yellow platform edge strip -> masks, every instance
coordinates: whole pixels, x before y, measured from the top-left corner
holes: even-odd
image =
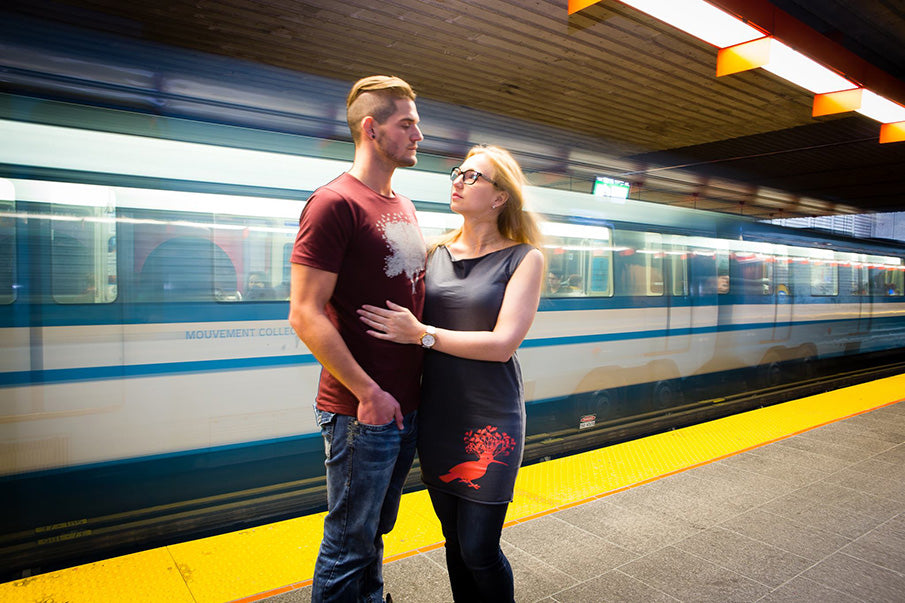
[[[240,531],[159,548],[0,584],[0,602],[66,601],[72,603],[104,601],[214,603],[234,602],[249,603],[309,585],[322,532],[323,512]],[[811,429],[903,401],[904,374],[735,415],[522,468],[518,476],[514,500],[507,513],[507,526],[527,521],[798,434]],[[387,563],[442,547],[442,535],[425,490],[404,494],[395,530],[385,538],[385,559]]]

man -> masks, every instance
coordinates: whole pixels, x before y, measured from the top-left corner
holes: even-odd
[[[422,139],[412,88],[398,77],[372,76],[356,82],[347,99],[347,118],[355,145],[352,169],[312,193],[303,211],[291,260],[290,325],[322,365],[315,412],[325,441],[328,510],[313,582],[312,601],[383,601],[382,536],[393,528],[404,481],[414,459],[416,440],[414,420],[419,397],[422,350],[417,346],[399,345],[370,337],[356,312],[363,304],[384,305],[388,299],[404,306],[420,317],[423,309],[425,248],[411,201],[393,192],[390,181],[396,168],[415,166],[418,142]]]
[[[561,294],[569,291],[568,285],[562,282],[561,278],[558,273],[552,272],[548,272],[546,279],[546,293],[549,295]]]

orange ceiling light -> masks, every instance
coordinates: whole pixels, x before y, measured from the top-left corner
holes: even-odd
[[[654,17],[719,48],[729,46],[763,37],[766,32],[742,21],[709,3],[698,0],[621,0],[621,3]],[[579,0],[569,0],[568,12],[571,14],[601,1]]]
[[[880,143],[884,143],[901,142],[905,141],[905,121],[892,123],[885,123],[881,125],[880,136]]]
[[[843,90],[819,94],[815,94],[812,115],[815,117],[836,114],[844,112],[855,111],[861,107],[863,94],[863,88],[855,88],[848,90]]]
[[[762,68],[815,94],[819,94],[850,89],[856,85],[835,72],[793,49],[771,36],[761,38],[719,50],[717,58],[717,77],[755,68]]]
[[[881,142],[903,141],[902,129],[905,122],[905,106],[888,98],[905,99],[905,83],[875,67],[771,4],[768,0],[621,0],[622,4],[635,8],[719,48],[717,60],[717,77],[757,68],[762,68],[815,94],[813,116],[826,115],[848,111],[856,111],[881,123]],[[568,0],[568,11],[571,15],[603,0]]]
[[[568,0],[568,14],[570,15],[600,2],[602,0]]]
[[[880,143],[900,142],[904,140],[903,133],[903,124],[905,124],[905,107],[882,97],[864,88],[839,91],[815,95],[812,116],[820,116],[855,111],[881,123]]]
[[[762,67],[769,62],[770,46],[771,41],[767,36],[759,39],[723,48],[718,51],[716,74],[719,77]]]

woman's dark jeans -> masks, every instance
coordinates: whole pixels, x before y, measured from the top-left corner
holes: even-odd
[[[454,600],[458,603],[512,603],[514,599],[513,574],[509,563],[500,547],[500,538],[508,504],[481,504],[428,488],[435,512],[441,523],[446,543],[446,560]]]

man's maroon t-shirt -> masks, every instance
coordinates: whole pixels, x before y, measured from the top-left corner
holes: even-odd
[[[406,415],[418,407],[423,351],[418,345],[391,343],[371,337],[356,311],[365,303],[385,308],[387,299],[408,308],[420,319],[424,301],[425,244],[417,223],[413,203],[403,196],[385,197],[375,192],[349,174],[345,173],[312,193],[301,215],[299,229],[291,258],[291,262],[338,274],[336,286],[327,308],[327,313],[359,365],[380,387],[394,396]],[[327,371],[322,368],[317,397],[318,409],[352,416],[356,416],[358,403],[354,395]]]

